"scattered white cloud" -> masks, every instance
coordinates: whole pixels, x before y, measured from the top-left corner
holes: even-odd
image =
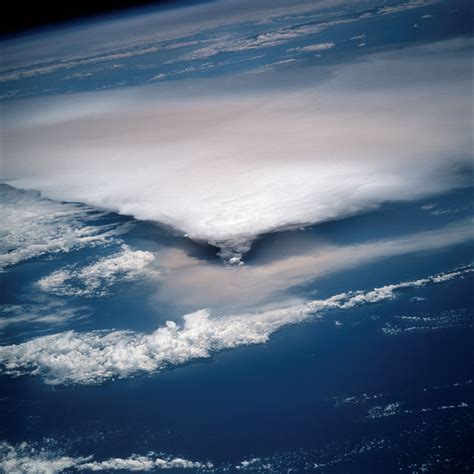
[[[426,14],[422,16],[421,15],[420,19],[429,19],[433,17],[431,14]]]
[[[159,73],[151,78],[151,81],[160,80],[166,79],[165,78],[169,75],[164,73]]]
[[[251,39],[239,36],[231,36],[227,35],[218,37],[213,40],[211,38],[210,44],[204,47],[183,55],[176,59],[171,60],[168,62],[174,62],[200,60],[214,56],[220,53],[228,53],[282,45],[290,41],[314,34],[319,33],[337,25],[351,23],[369,18],[374,15],[368,13],[352,18],[346,18],[327,21],[306,25],[297,25],[289,26],[262,33]],[[429,5],[437,0],[414,0],[399,4],[379,8],[377,15],[386,15],[393,14]],[[365,34],[349,38],[353,40],[365,37]],[[304,50],[299,48],[295,48],[291,50]],[[271,24],[271,22],[266,22],[266,24]]]
[[[77,73],[70,75],[67,76],[63,79],[79,79],[87,77],[90,77],[94,75],[92,72],[80,72],[82,73]]]
[[[361,34],[359,35],[350,37],[349,39],[352,40],[358,40],[363,39],[367,36],[365,34]]]
[[[65,471],[104,471],[108,472],[118,470],[131,472],[146,471],[153,471],[159,469],[187,469],[210,470],[214,467],[211,462],[202,462],[192,461],[179,457],[160,455],[151,452],[146,455],[132,455],[127,458],[112,458],[100,461],[93,461],[93,455],[78,457],[66,456],[50,448],[51,440],[47,440],[46,447],[42,446],[38,447],[32,444],[24,442],[16,446],[4,441],[0,443],[0,468],[4,473],[27,474],[31,473],[40,474],[53,474]]]
[[[66,70],[87,65],[130,58],[158,52],[161,48],[158,46],[152,46],[126,51],[122,51],[80,59],[63,62],[56,62],[35,67],[22,69],[9,72],[0,73],[0,82],[5,82],[12,81],[53,73],[62,70]],[[78,73],[83,77],[85,74]],[[75,76],[78,77],[77,73]]]
[[[149,471],[157,469],[212,469],[214,465],[210,462],[204,463],[193,461],[178,457],[174,458],[170,457],[157,457],[153,452],[145,456],[133,455],[128,458],[113,458],[103,461],[86,462],[77,466],[78,471],[112,471],[116,470],[131,471]]]
[[[29,259],[47,254],[54,254],[66,252],[87,246],[95,246],[108,244],[112,242],[125,230],[125,226],[113,225],[101,225],[97,222],[101,216],[96,210],[80,205],[56,202],[42,197],[39,193],[32,191],[26,191],[18,190],[4,184],[0,184],[0,269],[8,267]]]
[[[104,257],[89,265],[65,267],[39,280],[38,285],[41,290],[52,294],[65,296],[100,297],[109,295],[112,287],[118,283],[131,281],[141,277],[158,277],[158,272],[150,269],[150,264],[154,262],[155,258],[151,252],[138,250],[131,250],[129,246],[123,244],[120,252]]]
[[[274,469],[273,465],[266,460],[258,457],[255,457],[241,461],[238,465],[234,466],[238,470],[257,470],[258,472],[263,471],[273,471]]]
[[[278,46],[285,44],[293,40],[300,39],[323,31],[337,25],[351,23],[358,20],[354,18],[352,19],[342,19],[300,26],[287,27],[278,29],[257,35],[255,38],[244,38],[226,35],[217,38],[209,45],[168,61],[170,63],[199,60],[205,59],[221,53],[238,52]],[[327,49],[333,46],[323,47],[321,49]],[[333,43],[325,43],[328,45]],[[294,50],[300,49],[296,47]]]
[[[74,457],[66,456],[52,452],[46,449],[38,449],[31,445],[25,442],[15,446],[4,441],[0,443],[0,468],[2,472],[24,474],[30,473],[45,474],[53,474],[61,472],[65,470],[72,469],[84,462],[88,461],[92,457]]]
[[[431,314],[425,314],[414,316],[398,316],[388,323],[382,329],[383,333],[390,336],[397,336],[403,334],[415,334],[427,332],[434,332],[448,329],[461,328],[467,328],[472,327],[472,316],[469,311],[463,310],[446,310]]]
[[[127,331],[97,331],[81,333],[70,331],[41,337],[22,343],[0,347],[0,363],[4,374],[19,376],[27,374],[42,376],[47,384],[97,384],[109,380],[128,377],[144,373],[150,373],[180,365],[193,360],[210,357],[214,352],[246,345],[265,343],[271,334],[285,326],[295,324],[313,317],[322,317],[325,312],[333,310],[346,310],[362,305],[382,302],[395,298],[400,291],[417,288],[450,280],[474,271],[474,267],[467,267],[462,269],[417,280],[403,282],[378,288],[373,290],[342,293],[324,300],[317,300],[255,313],[228,315],[212,317],[209,311],[204,309],[184,316],[182,326],[170,321],[149,335]]]
[[[374,419],[381,418],[389,416],[398,415],[401,404],[399,402],[395,402],[389,404],[385,406],[375,406],[370,409],[367,416],[368,419]]]
[[[344,3],[340,0],[323,1],[317,5],[312,2],[273,2],[261,1],[257,7],[254,2],[226,0],[218,2],[185,7],[179,11],[150,13],[132,18],[102,22],[98,25],[88,25],[68,31],[62,30],[47,34],[38,34],[12,41],[6,41],[2,44],[3,60],[0,82],[14,81],[97,64],[108,68],[107,63],[181,48],[198,46],[204,43],[210,43],[204,47],[183,55],[177,61],[183,61],[207,58],[222,52],[242,51],[284,44],[291,40],[322,31],[334,25],[362,20],[371,17],[373,13],[366,13],[354,18],[343,18],[301,26],[301,19],[317,18],[321,10],[328,6],[338,9]],[[378,15],[387,15],[425,6],[435,2],[416,0],[379,8]],[[274,18],[285,19],[286,26],[249,38],[246,25],[271,25]],[[243,34],[229,37],[223,41],[221,36],[213,35],[213,28],[242,23]],[[81,53],[67,46],[77,44],[81,41]],[[191,36],[197,33],[204,34],[206,38],[195,39]]]

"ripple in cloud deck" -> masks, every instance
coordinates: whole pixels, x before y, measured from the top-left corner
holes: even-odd
[[[463,0],[390,1],[221,1],[179,2],[115,12],[1,38],[0,325],[0,471],[5,473],[108,472],[310,472],[333,473],[402,472],[471,472],[474,468],[471,444],[474,426],[473,265],[472,4]]]

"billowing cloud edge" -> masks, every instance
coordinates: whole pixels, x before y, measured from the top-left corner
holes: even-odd
[[[314,224],[370,210],[382,203],[418,199],[465,185],[472,170],[470,131],[471,113],[465,98],[470,89],[470,39],[460,38],[392,52],[369,55],[364,61],[332,67],[327,77],[310,85],[292,76],[292,87],[301,86],[293,93],[281,84],[286,80],[278,75],[270,79],[264,97],[255,94],[254,81],[237,78],[246,94],[237,96],[211,79],[197,91],[171,94],[156,107],[160,94],[159,89],[145,87],[112,93],[74,94],[65,98],[48,99],[34,110],[31,102],[19,113],[5,114],[5,175],[16,187],[42,190],[51,198],[85,203],[168,225],[197,241],[206,241],[220,248],[220,254],[227,263],[239,264],[255,238],[268,232]],[[97,147],[97,129],[108,147]],[[316,71],[308,68],[309,76]]]
[[[41,337],[19,344],[0,347],[0,372],[15,377],[23,375],[41,376],[47,384],[99,384],[104,382],[172,368],[197,359],[208,358],[218,351],[253,344],[265,343],[274,332],[286,326],[295,324],[315,317],[320,318],[330,310],[348,310],[362,305],[378,303],[392,299],[405,290],[421,288],[428,285],[443,283],[463,276],[474,271],[474,267],[470,265],[456,270],[427,277],[384,286],[367,291],[353,291],[341,293],[329,298],[260,312],[212,317],[209,310],[203,309],[183,316],[183,325],[170,321],[150,334],[137,333],[130,331],[97,331],[80,333],[69,331]]]
[[[167,455],[159,455],[153,452],[142,455],[133,454],[127,458],[112,458],[100,461],[94,461],[92,455],[77,457],[73,457],[59,453],[44,447],[38,447],[25,441],[15,446],[3,440],[0,444],[0,471],[7,473],[24,473],[53,474],[67,470],[95,472],[100,471],[113,471],[117,470],[128,471],[151,471],[161,469],[197,469],[204,470],[213,468],[213,463],[193,461],[180,457],[174,457]]]

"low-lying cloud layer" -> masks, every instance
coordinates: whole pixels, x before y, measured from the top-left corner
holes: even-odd
[[[445,282],[462,276],[473,271],[473,266],[425,278],[385,286],[371,290],[342,293],[323,300],[317,300],[262,312],[211,317],[209,311],[204,309],[185,315],[181,326],[170,320],[151,334],[144,334],[127,331],[96,331],[85,333],[70,331],[37,338],[24,343],[0,347],[0,359],[1,373],[15,376],[28,375],[40,375],[48,384],[97,384],[109,380],[128,377],[143,373],[150,373],[180,365],[196,359],[207,358],[217,351],[241,346],[266,342],[271,334],[285,326],[297,323],[313,317],[322,317],[325,312],[333,310],[347,310],[362,305],[376,303],[392,299],[401,291]]]
[[[414,199],[464,184],[472,153],[471,132],[472,120],[469,100],[471,84],[470,41],[460,39],[367,57],[363,62],[330,68],[308,68],[304,77],[315,77],[310,86],[307,79],[269,74],[266,92],[259,92],[255,77],[245,76],[234,78],[226,85],[208,80],[180,86],[179,93],[170,86],[159,86],[109,93],[105,92],[26,102],[5,109],[2,145],[3,173],[15,186],[39,189],[51,197],[87,203],[170,225],[195,239],[210,242],[220,247],[222,258],[237,264],[255,237],[262,233],[334,219],[372,208],[385,201]]]
[[[204,470],[213,468],[213,464],[209,462],[199,462],[177,457],[158,455],[152,452],[145,455],[132,455],[127,458],[112,458],[100,461],[94,461],[92,455],[77,457],[68,456],[43,447],[38,448],[31,444],[25,442],[18,445],[13,445],[4,441],[0,443],[0,469],[6,473],[22,473],[51,474],[67,471],[71,473],[71,468],[75,472],[85,471],[89,472],[104,471],[151,471],[159,469],[195,469]]]

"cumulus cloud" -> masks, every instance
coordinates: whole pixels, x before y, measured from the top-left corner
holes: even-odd
[[[25,473],[52,474],[76,467],[78,465],[92,458],[90,457],[73,457],[61,455],[50,451],[46,449],[38,449],[31,445],[25,442],[15,446],[4,441],[0,443],[0,467],[3,473]]]
[[[102,215],[94,210],[85,206],[56,202],[42,197],[38,192],[17,190],[5,184],[0,184],[0,261],[0,269],[14,265],[31,258],[46,254],[54,254],[69,251],[87,246],[96,246],[110,243],[125,230],[125,226],[113,225],[102,225],[97,222]]]
[[[104,257],[89,265],[65,267],[39,280],[37,285],[41,290],[52,294],[65,296],[100,297],[109,295],[112,287],[118,283],[131,281],[143,276],[158,276],[157,272],[149,269],[150,264],[155,260],[154,255],[149,251],[131,250],[129,246],[123,244],[120,252]]]
[[[214,465],[210,462],[203,463],[176,457],[177,458],[167,457],[165,458],[157,457],[152,453],[145,456],[133,455],[128,458],[112,458],[108,460],[97,462],[89,462],[79,465],[77,470],[96,471],[112,471],[116,470],[135,471],[148,471],[158,469],[212,469]]]
[[[97,331],[82,333],[71,331],[41,337],[19,344],[0,347],[0,361],[2,373],[14,376],[29,374],[42,376],[47,384],[97,384],[109,380],[128,377],[143,373],[150,373],[181,365],[192,360],[210,357],[215,352],[245,345],[265,343],[271,334],[285,326],[295,324],[313,317],[322,317],[325,312],[333,310],[347,310],[361,305],[377,303],[395,298],[399,292],[432,284],[437,284],[460,277],[473,271],[473,266],[421,279],[384,286],[373,290],[342,293],[323,300],[316,300],[261,312],[211,317],[210,311],[203,309],[184,316],[182,326],[170,321],[149,335],[127,331]]]
[[[158,455],[152,452],[145,455],[132,455],[127,458],[112,458],[100,461],[93,461],[93,455],[78,457],[66,456],[48,447],[48,443],[44,446],[37,446],[26,442],[16,445],[3,441],[0,445],[0,469],[6,473],[23,473],[52,474],[70,470],[79,471],[112,471],[119,470],[132,472],[157,470],[158,469],[195,469],[204,470],[213,468],[213,464],[209,462],[202,462],[192,461],[179,457],[174,457],[166,455]]]
[[[258,234],[333,219],[373,208],[384,201],[413,199],[462,185],[471,156],[471,113],[468,100],[471,84],[469,40],[456,41],[370,56],[365,62],[328,68],[321,82],[308,84],[300,74],[291,77],[292,90],[269,72],[268,89],[263,93],[256,93],[255,77],[238,78],[240,95],[219,88],[218,84],[209,79],[196,88],[181,88],[179,95],[169,86],[150,86],[127,91],[105,92],[26,102],[11,109],[5,107],[2,131],[3,173],[16,186],[42,190],[50,197],[83,202],[167,224],[195,239],[209,242],[221,247],[225,259],[239,258]]]

